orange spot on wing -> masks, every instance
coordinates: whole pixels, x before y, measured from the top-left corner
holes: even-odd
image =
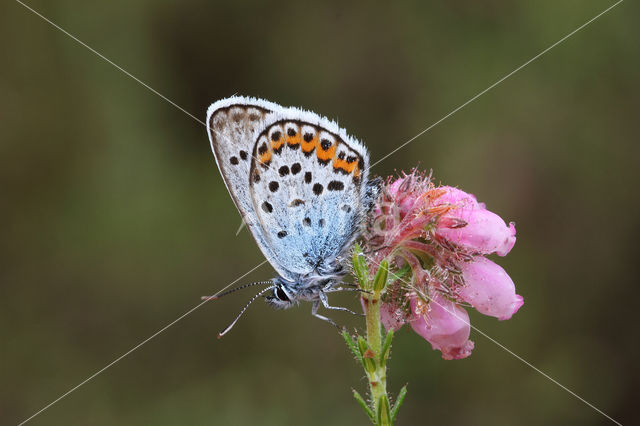
[[[295,136],[291,136],[287,135],[286,137],[286,141],[289,146],[293,146],[298,145],[301,143],[302,139],[299,132],[297,132]]]
[[[355,162],[351,163],[347,163],[346,160],[335,157],[333,163],[333,167],[336,169],[340,169],[347,173],[351,173],[354,169],[356,167],[356,163]]]
[[[260,156],[259,160],[261,164],[265,164],[271,161],[272,154],[271,151],[266,151],[264,154],[260,155]]]
[[[325,151],[320,147],[322,146],[318,146],[316,152],[317,156],[320,160],[325,161],[332,159],[334,157],[336,149],[336,143],[335,143]]]
[[[316,133],[311,141],[307,142],[303,139],[301,142],[301,145],[302,151],[307,153],[311,152],[315,149],[318,144],[318,137],[317,133]]]
[[[280,140],[274,142],[274,141],[271,142],[271,146],[273,150],[277,150],[281,148],[284,144],[285,142],[283,138],[278,139]]]

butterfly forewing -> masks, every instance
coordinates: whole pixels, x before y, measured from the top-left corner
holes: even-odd
[[[259,104],[240,98],[230,98],[216,102],[209,107],[207,115],[207,129],[211,145],[217,164],[226,186],[233,200],[243,219],[264,255],[269,259],[273,254],[259,227],[251,199],[249,185],[249,173],[251,162],[251,154],[255,144],[255,135],[260,133],[265,126],[265,122],[272,111],[271,104],[264,102]],[[279,273],[285,272],[275,266]]]

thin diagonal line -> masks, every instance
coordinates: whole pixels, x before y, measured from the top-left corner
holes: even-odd
[[[212,130],[209,125],[192,114],[185,109],[138,78],[90,46],[49,19],[47,18],[37,11],[19,0],[15,0],[20,4],[33,13],[81,45],[128,76],[150,91],[169,103],[205,127],[209,133]],[[252,158],[257,162],[259,162],[258,158],[252,154]],[[241,231],[241,226],[240,228],[236,235]]]
[[[550,376],[496,340],[472,324],[467,320],[459,316],[454,312],[449,311],[446,307],[424,294],[428,298],[430,303],[434,303],[443,309],[448,313],[452,315],[489,340],[513,356],[517,359],[537,372],[582,402],[608,419],[620,426],[623,425],[573,391]],[[398,281],[400,281],[408,285],[410,288],[414,288],[413,284],[401,278],[396,277]]]
[[[370,166],[373,167],[403,148],[413,141],[439,124],[465,107],[504,81],[560,44],[599,18],[624,1],[625,0],[620,0],[609,7],[577,28],[530,59],[509,73],[504,76],[488,87],[477,94],[473,97],[450,112],[437,121],[414,136]]]
[[[15,0],[20,4],[60,31],[68,36],[81,45],[131,78],[147,89],[160,97],[169,103],[201,124],[206,127],[205,123],[182,107],[147,84],[100,53],[79,39],[26,4],[19,0]]]
[[[207,298],[184,313],[176,319],[169,323],[147,338],[142,341],[120,356],[99,370],[94,373],[78,384],[54,400],[26,419],[21,422],[18,426],[22,426],[82,386],[105,371],[106,370],[126,357],[163,332],[199,308],[212,299]],[[216,295],[220,293],[266,263],[267,261],[265,260],[218,291]]]
[[[624,0],[620,0],[614,4],[529,60],[460,106],[449,113],[439,120],[410,139],[375,163],[371,167],[375,166],[414,140],[457,112],[525,67],[612,9]],[[33,9],[19,0],[15,0],[20,4],[83,46],[133,79],[137,82],[204,126],[209,127],[204,122],[124,69]],[[192,308],[181,316],[149,337],[115,360],[80,383],[21,423],[22,425],[29,421],[116,363],[200,307],[210,299],[205,299],[204,301]],[[531,364],[474,326],[468,324],[475,330],[539,373],[615,423],[620,424],[609,416]],[[218,293],[224,290],[265,263],[266,260],[222,289]]]

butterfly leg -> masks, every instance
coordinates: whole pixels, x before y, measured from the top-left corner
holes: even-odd
[[[344,287],[334,287],[329,290],[326,290],[326,292],[349,291],[352,291],[369,294],[373,294],[371,293],[373,292],[359,288],[358,287],[357,289],[355,285],[348,285]]]
[[[320,303],[317,299],[313,302],[312,309],[312,315],[320,319],[328,322],[338,328],[340,328],[333,320],[327,317],[321,315],[317,313]]]
[[[354,315],[363,316],[365,315],[361,314],[360,314],[353,311],[347,308],[343,307],[337,307],[329,305],[327,295],[324,293],[320,293],[319,296],[320,300],[325,308],[327,309],[343,311],[348,312]]]

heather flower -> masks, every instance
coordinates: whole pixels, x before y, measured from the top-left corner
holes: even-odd
[[[388,179],[370,217],[364,240],[364,248],[373,270],[386,258],[397,271],[398,277],[385,291],[380,309],[381,321],[387,330],[397,330],[405,323],[409,323],[414,331],[430,343],[435,350],[441,350],[443,359],[460,359],[469,356],[474,346],[469,339],[470,325],[465,307],[471,306],[482,313],[502,320],[509,319],[523,304],[523,298],[515,293],[513,281],[501,267],[483,256],[490,254],[507,255],[515,243],[515,225],[511,223],[507,225],[502,218],[490,211],[471,194],[450,186],[434,186],[430,177],[415,172],[395,179]]]
[[[505,256],[512,248],[515,243],[515,224],[511,223],[507,226],[503,220],[496,214],[486,209],[483,204],[479,204],[472,195],[451,187],[442,187],[446,192],[435,201],[436,205],[449,204],[457,207],[440,219],[436,231],[436,235],[468,250],[484,254],[496,253],[501,256]],[[463,226],[454,226],[463,222],[467,224]]]
[[[414,331],[431,343],[434,349],[441,350],[443,359],[460,359],[469,356],[474,346],[473,342],[469,340],[470,328],[469,318],[467,312],[457,304],[436,292],[432,298],[433,303],[425,302],[417,297],[411,298],[411,311],[413,315],[410,324]]]
[[[516,294],[514,283],[502,267],[483,257],[477,257],[471,262],[464,262],[459,265],[466,284],[459,291],[460,298],[472,305],[475,309],[485,315],[493,316],[501,320],[508,320],[524,303],[522,296]]]

